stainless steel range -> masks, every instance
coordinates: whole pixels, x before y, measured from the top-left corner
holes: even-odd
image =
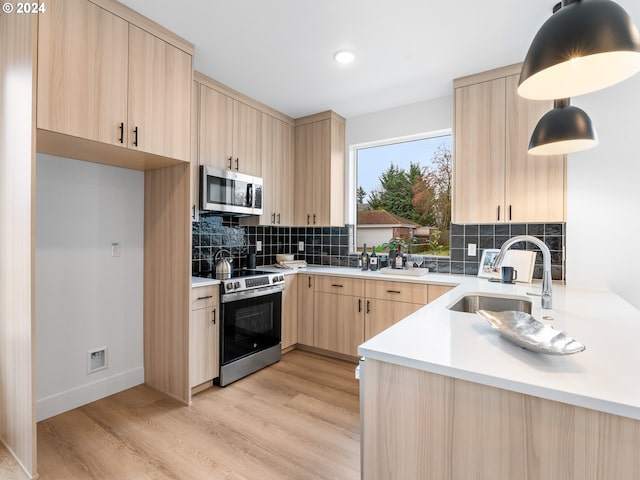
[[[280,360],[281,356],[281,312],[282,292],[284,288],[284,276],[280,274],[256,270],[234,270],[230,279],[223,280],[221,286],[220,362],[220,372],[219,381],[221,386],[225,386],[245,376]]]

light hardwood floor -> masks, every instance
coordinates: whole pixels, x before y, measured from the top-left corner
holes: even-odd
[[[347,480],[360,478],[358,382],[354,378],[355,364],[297,350],[283,356],[282,361],[224,388],[215,387],[195,396],[190,407],[182,406],[144,385],[123,392],[41,422],[38,426],[38,468],[41,480],[64,479],[252,479],[334,479]],[[21,478],[13,473],[11,462],[4,461],[0,450],[0,478]]]

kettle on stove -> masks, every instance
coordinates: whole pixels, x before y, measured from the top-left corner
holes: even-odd
[[[216,260],[215,269],[215,275],[216,279],[223,280],[231,278],[232,273],[232,269],[231,262],[232,260],[225,258],[224,254],[226,254],[230,257],[231,255],[229,251],[224,249],[220,249],[215,255],[214,260]]]

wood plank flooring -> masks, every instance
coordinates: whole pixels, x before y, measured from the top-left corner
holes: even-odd
[[[150,388],[142,385],[41,422],[38,426],[38,469],[41,480],[110,479],[214,479],[240,480],[325,479],[355,480],[360,478],[358,382],[354,378],[355,364],[298,350],[283,355],[282,361],[223,388],[215,387],[194,396],[191,407],[181,406]],[[0,463],[0,479],[3,471]]]

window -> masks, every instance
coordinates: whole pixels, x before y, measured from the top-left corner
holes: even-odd
[[[361,250],[364,243],[370,247],[376,245],[376,252],[385,252],[401,243],[408,252],[435,255],[449,255],[449,229],[451,218],[452,135],[449,131],[441,132],[356,146],[352,149],[355,163],[354,181],[355,211],[354,217],[356,250]]]

